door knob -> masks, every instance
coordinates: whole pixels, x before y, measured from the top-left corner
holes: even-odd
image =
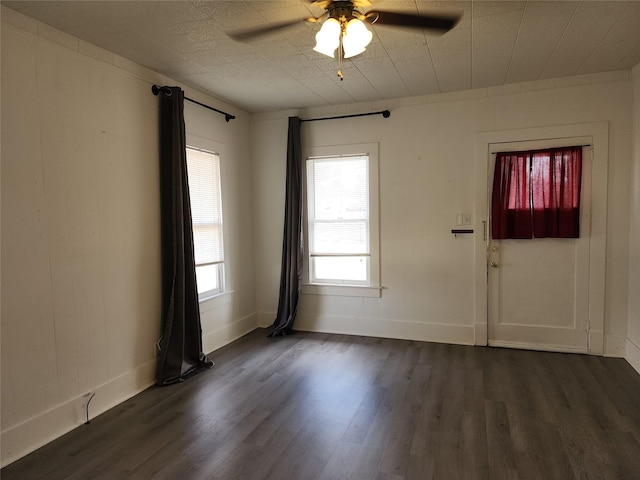
[[[490,266],[494,268],[498,268],[498,263],[494,261],[493,260],[490,264]]]

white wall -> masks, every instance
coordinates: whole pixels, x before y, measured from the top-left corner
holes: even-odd
[[[305,329],[473,344],[475,340],[474,323],[476,304],[474,278],[474,240],[472,236],[451,236],[456,213],[472,213],[475,232],[482,232],[481,216],[476,214],[475,195],[476,172],[475,137],[480,132],[608,121],[610,135],[606,266],[605,355],[624,356],[627,329],[629,194],[629,172],[631,152],[631,84],[629,72],[617,72],[446,94],[299,112],[288,112],[254,115],[252,135],[257,154],[253,156],[254,197],[256,241],[257,306],[260,325],[269,325],[274,318],[277,305],[284,194],[284,174],[288,115],[299,114],[302,118],[391,109],[389,120],[380,116],[307,123],[303,124],[303,146],[380,142],[380,174],[382,298],[364,298],[303,295],[295,327]]]
[[[160,273],[157,102],[150,89],[153,83],[176,85],[170,80],[112,54],[2,7],[2,239],[1,305],[2,359],[2,462],[3,466],[82,423],[87,392],[96,392],[89,413],[93,417],[154,383],[155,353],[160,327]],[[192,105],[186,108],[188,130],[223,143],[222,164],[227,252],[231,293],[202,305],[204,351],[211,351],[256,327],[249,148],[246,141],[250,124],[247,113],[186,88],[186,95],[238,115],[230,124],[219,115]]]
[[[628,323],[628,332],[626,348],[626,358],[636,370],[640,373],[640,64],[633,69],[633,133],[632,137],[633,145],[632,167],[630,171],[631,184],[630,201],[631,206],[630,217],[630,230],[629,243],[630,247],[629,258],[629,283],[628,292],[629,300]]]

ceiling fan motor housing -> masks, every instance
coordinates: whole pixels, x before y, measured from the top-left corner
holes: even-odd
[[[353,18],[355,18],[354,13],[355,8],[354,4],[350,1],[333,1],[326,9],[330,18],[340,19],[343,18],[348,21]]]

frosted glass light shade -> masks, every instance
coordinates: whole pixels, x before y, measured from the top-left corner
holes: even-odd
[[[323,24],[320,30],[316,35],[316,45],[313,50],[333,58],[336,48],[338,48],[340,41],[341,29],[339,21],[333,18],[328,18]]]
[[[364,52],[366,50],[366,46],[372,41],[372,32],[369,31],[361,20],[354,18],[347,23],[345,34],[343,38],[344,58],[349,58]]]

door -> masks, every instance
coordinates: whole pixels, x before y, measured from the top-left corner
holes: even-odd
[[[493,240],[489,234],[488,255],[488,345],[540,350],[579,352],[588,352],[589,300],[590,187],[591,151],[586,147],[583,151],[583,181],[581,205],[580,238],[546,238],[522,240]],[[489,194],[493,184],[489,181]]]

